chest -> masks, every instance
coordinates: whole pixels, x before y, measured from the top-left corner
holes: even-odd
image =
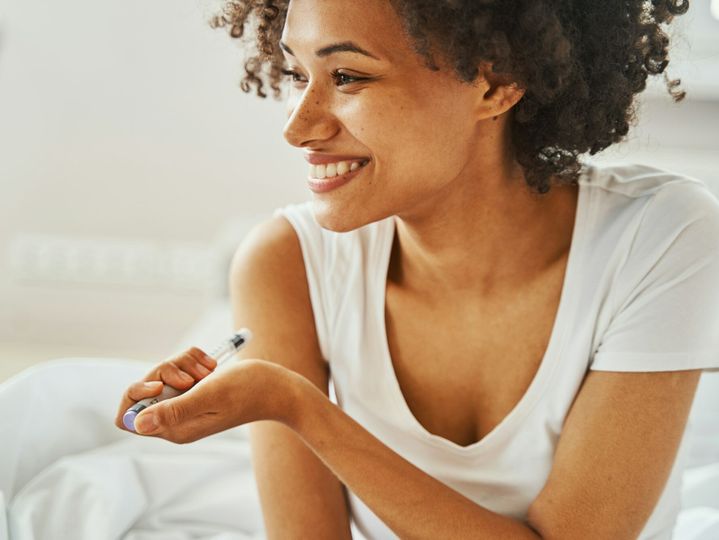
[[[388,284],[386,296],[385,315],[388,344],[395,375],[406,403],[417,421],[429,432],[452,441],[461,446],[467,446],[481,439],[496,427],[513,409],[528,389],[542,361],[551,337],[560,300],[566,264],[562,263],[533,285],[513,294],[490,300],[446,302],[433,305],[420,297],[405,294]]]

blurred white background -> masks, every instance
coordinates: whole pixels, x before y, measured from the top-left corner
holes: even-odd
[[[206,23],[218,3],[205,0],[126,0],[119,2],[88,0],[5,0],[0,3],[0,381],[37,361],[66,356],[126,357],[156,362],[179,350],[198,325],[216,324],[224,319],[207,315],[226,309],[227,263],[247,228],[279,206],[309,198],[301,153],[284,142],[281,132],[286,113],[283,102],[244,94],[238,86],[242,71],[240,46],[222,30],[213,30]],[[719,194],[719,0],[694,0],[688,13],[672,24],[673,48],[668,74],[681,79],[688,98],[675,105],[658,77],[640,100],[639,122],[624,143],[593,157],[595,161],[643,162],[701,178]],[[222,336],[230,327],[217,329]]]

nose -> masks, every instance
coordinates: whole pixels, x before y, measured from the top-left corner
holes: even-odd
[[[289,144],[298,147],[316,146],[320,142],[328,140],[334,136],[338,130],[338,123],[320,90],[310,84],[302,93],[296,91],[289,96],[287,105],[288,119],[283,130],[283,135]]]

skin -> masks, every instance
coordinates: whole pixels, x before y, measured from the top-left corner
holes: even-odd
[[[473,86],[458,82],[448,70],[430,72],[412,49],[387,1],[292,0],[282,40],[294,53],[287,60],[297,74],[284,135],[291,144],[309,151],[370,157],[370,165],[350,183],[329,193],[313,194],[315,216],[322,227],[345,232],[389,216],[396,216],[397,241],[390,265],[388,291],[400,289],[406,297],[433,296],[453,306],[465,328],[474,323],[471,306],[483,299],[490,304],[566,259],[576,207],[577,188],[554,188],[549,197],[530,194],[508,145],[507,122],[523,91],[488,71]],[[247,359],[205,380],[215,365],[195,348],[158,365],[143,380],[129,386],[118,409],[116,425],[122,429],[122,413],[136,400],[160,393],[162,385],[146,386],[146,381],[160,381],[190,391],[147,408],[136,419],[137,432],[183,444],[244,423],[273,419],[292,429],[332,473],[401,538],[558,538],[632,539],[638,535],[655,506],[672,468],[700,374],[699,370],[649,373],[589,372],[567,416],[547,483],[528,510],[526,523],[482,507],[423,472],[382,443],[330,401],[315,384],[292,370],[262,359]],[[270,318],[292,306],[284,293],[294,279],[280,249],[262,253],[269,261],[241,274],[248,290],[271,274],[281,276],[270,288],[280,290],[264,316]],[[343,52],[318,59],[315,49],[339,41],[354,41],[380,60]],[[371,77],[369,81],[338,86],[330,74],[334,70]],[[439,365],[452,355],[437,354],[433,358]],[[399,309],[398,315],[417,316],[417,311]],[[202,384],[179,379],[183,371]],[[153,417],[154,428],[141,429]]]

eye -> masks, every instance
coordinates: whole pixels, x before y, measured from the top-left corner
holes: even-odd
[[[361,81],[366,80],[366,77],[357,77],[346,74],[335,70],[331,74],[337,86],[341,86],[352,83]]]
[[[286,76],[290,77],[292,82],[295,83],[301,83],[306,82],[301,78],[302,76],[297,72],[293,70],[284,69],[280,69],[281,73]]]
[[[337,86],[342,86],[353,83],[367,80],[367,78],[354,76],[336,70],[330,73],[334,81]],[[307,81],[303,78],[301,74],[294,70],[290,69],[280,69],[281,73],[285,76],[289,77],[294,84],[306,83]]]

